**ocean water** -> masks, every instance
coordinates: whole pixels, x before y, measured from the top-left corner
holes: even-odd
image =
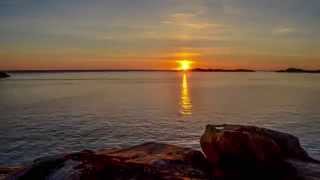
[[[124,147],[150,141],[158,141],[200,149],[199,138],[203,132],[206,124],[217,124],[230,123],[261,126],[290,133],[299,137],[303,145],[312,156],[320,158],[320,75],[314,74],[245,73],[165,72],[89,72],[87,73],[32,73],[26,74],[20,73],[12,74],[12,78],[0,80],[0,165],[11,165],[29,162],[38,157],[86,149],[98,149],[112,147]]]

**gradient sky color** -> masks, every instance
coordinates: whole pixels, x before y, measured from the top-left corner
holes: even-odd
[[[194,61],[194,66],[210,68],[248,68],[265,70],[290,67],[296,67],[313,69],[320,68],[320,0],[314,0],[89,0],[0,0],[0,69],[4,70],[31,69],[174,69],[178,60],[186,59]]]

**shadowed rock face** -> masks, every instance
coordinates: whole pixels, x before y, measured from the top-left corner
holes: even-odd
[[[126,149],[108,151],[106,150],[96,152],[88,151],[66,155],[36,160],[31,166],[21,170],[11,177],[10,179],[53,179],[57,180],[64,179],[114,179],[118,180],[127,179],[189,179],[209,179],[208,175],[206,174],[207,162],[201,152],[186,148],[182,148],[176,146],[157,143],[149,143]]]
[[[229,125],[208,125],[205,132],[201,138],[201,147],[212,167],[211,172],[214,177],[226,179],[245,179],[249,178],[270,179],[299,179],[299,168],[295,167],[293,163],[289,163],[288,159],[307,163],[316,163],[317,161],[311,158],[301,146],[298,139],[292,135],[271,130],[251,126]]]
[[[218,143],[217,145],[222,145],[218,148],[230,148],[224,151],[230,150],[237,151],[253,151],[248,153],[255,155],[257,160],[268,160],[271,158],[291,158],[303,160],[313,160],[301,146],[297,137],[289,134],[275,131],[267,129],[250,126],[230,125],[207,125],[206,130],[201,139],[201,144],[204,149],[202,150],[206,151],[207,144]],[[232,147],[227,147],[228,144]],[[212,148],[210,145],[208,148]]]
[[[3,72],[0,72],[0,78],[6,78],[11,77],[9,75]]]

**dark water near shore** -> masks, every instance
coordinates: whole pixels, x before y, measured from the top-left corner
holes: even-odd
[[[255,125],[291,133],[299,137],[304,147],[314,156],[320,157],[320,75],[314,74],[243,73],[200,73],[194,72],[185,74],[173,72],[101,72],[99,73],[65,73],[13,74],[12,78],[0,80],[0,165],[9,164],[25,163],[38,157],[55,154],[86,149],[96,149],[110,147],[124,147],[150,141],[158,141],[190,147],[199,148],[199,138],[207,123],[216,124],[231,123]]]

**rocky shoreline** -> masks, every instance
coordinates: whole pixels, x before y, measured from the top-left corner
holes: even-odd
[[[195,179],[200,180],[213,179],[230,180],[234,179],[291,180],[313,180],[320,179],[320,165],[319,161],[311,158],[301,146],[298,139],[292,135],[267,129],[250,126],[232,125],[208,125],[200,141],[203,153],[196,150],[167,144],[151,142],[128,148],[122,149],[104,149],[96,151],[85,150],[77,153],[63,154],[50,157],[39,158],[29,165],[18,167],[0,167],[0,179],[31,179],[35,180],[40,179],[62,180],[93,179],[111,179],[120,180],[131,179],[135,180],[164,179]]]

